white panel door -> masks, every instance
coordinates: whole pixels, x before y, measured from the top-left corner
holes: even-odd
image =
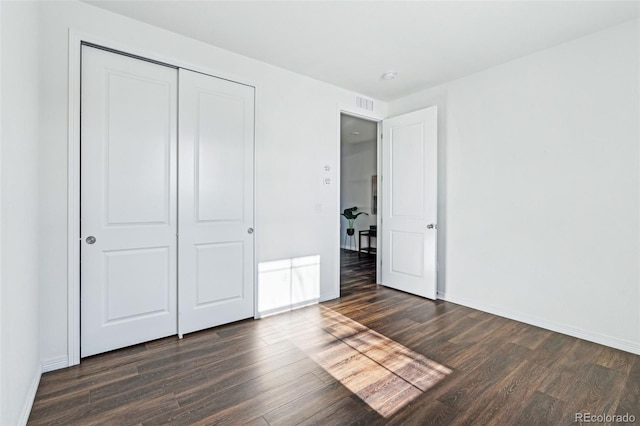
[[[177,220],[177,70],[172,68],[89,47],[82,47],[81,185],[81,356],[87,356],[175,334],[177,330],[176,296]]]
[[[383,285],[428,298],[436,299],[437,287],[436,279],[437,203],[437,107],[432,107],[388,119],[383,121],[382,207],[382,267],[381,280]]]
[[[179,113],[180,126],[179,193],[179,334],[186,333],[254,316],[253,181],[254,147],[254,88],[203,74],[180,69],[179,74],[180,90]]]

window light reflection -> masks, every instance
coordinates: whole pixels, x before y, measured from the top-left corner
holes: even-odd
[[[451,370],[444,366],[329,308],[319,305],[317,310],[311,310],[299,319],[286,325],[286,330],[282,330],[282,336],[292,342],[306,353],[327,372],[382,416],[389,417],[450,374]]]

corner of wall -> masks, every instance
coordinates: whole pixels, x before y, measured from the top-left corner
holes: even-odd
[[[39,44],[40,4],[35,2],[0,2],[1,34],[0,54],[1,116],[0,155],[2,162],[0,241],[1,258],[0,267],[0,355],[1,359],[0,380],[0,424],[27,424],[42,373],[40,358],[38,314],[39,282],[34,264],[38,264],[37,248],[39,237],[37,230],[37,214],[38,146],[40,119]]]
[[[23,407],[21,415],[19,424],[26,425],[28,421],[35,398],[40,381],[42,373],[42,369],[38,366],[29,387],[27,398]]]

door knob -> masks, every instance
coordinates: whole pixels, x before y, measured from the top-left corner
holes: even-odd
[[[435,224],[428,224],[427,227],[427,229],[435,229],[433,228],[437,229],[437,225]]]
[[[247,234],[252,234],[254,231],[254,229],[250,227],[251,228],[248,228],[247,232],[249,233]]]
[[[96,242],[96,238],[94,236],[90,236],[86,238],[86,243],[89,244],[94,244]]]

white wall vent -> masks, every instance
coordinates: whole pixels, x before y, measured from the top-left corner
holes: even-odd
[[[371,111],[374,111],[374,101],[370,99],[363,98],[358,96],[357,98],[356,96],[356,106],[359,108]]]

